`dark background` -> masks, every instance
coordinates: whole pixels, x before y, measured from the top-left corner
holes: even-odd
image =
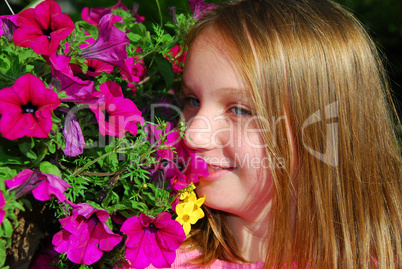
[[[364,24],[384,55],[386,67],[389,73],[394,100],[400,119],[402,115],[402,0],[335,0],[350,9]],[[63,12],[67,13],[72,17],[74,21],[80,19],[80,13],[83,7],[110,7],[117,3],[117,0],[56,0],[61,6]],[[134,2],[139,3],[138,13],[146,18],[145,24],[160,23],[156,0],[122,0],[123,4],[130,8],[132,7]],[[169,18],[168,7],[175,6],[178,13],[190,10],[186,0],[159,0],[161,10],[165,23]],[[15,13],[16,13],[33,1],[23,0],[8,0]],[[0,0],[0,15],[4,15],[11,14],[5,3],[4,0]],[[205,2],[218,2],[223,0],[208,0]]]

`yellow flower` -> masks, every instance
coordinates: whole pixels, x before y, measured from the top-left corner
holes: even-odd
[[[193,211],[198,217],[198,219],[200,219],[204,217],[204,213],[201,207],[205,200],[205,194],[204,197],[197,199],[196,195],[193,191],[188,197],[185,198],[183,202],[185,203],[190,201],[194,203],[194,206]]]
[[[176,206],[176,212],[178,216],[177,215],[176,221],[177,221],[182,225],[186,235],[188,235],[191,229],[191,224],[195,224],[198,220],[198,214],[193,211],[194,207],[194,203],[190,201],[187,203],[181,203]]]

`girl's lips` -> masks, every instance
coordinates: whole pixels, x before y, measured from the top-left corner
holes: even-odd
[[[209,175],[205,177],[201,177],[202,182],[203,181],[210,182],[215,181],[222,177],[228,173],[233,171],[236,168],[232,167],[228,167],[226,168],[212,165],[208,165],[208,169]]]

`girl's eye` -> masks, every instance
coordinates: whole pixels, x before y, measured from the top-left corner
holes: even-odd
[[[199,107],[200,106],[200,102],[197,98],[193,97],[186,97],[186,103],[190,105],[195,107]]]
[[[251,115],[251,112],[248,110],[238,107],[234,107],[230,110],[235,114],[240,115]]]

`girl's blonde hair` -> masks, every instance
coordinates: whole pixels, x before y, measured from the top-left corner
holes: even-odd
[[[283,169],[272,169],[274,181],[274,195],[269,226],[271,235],[267,243],[266,268],[279,268],[297,263],[300,268],[351,268],[402,268],[402,182],[400,176],[401,159],[393,126],[397,118],[394,113],[384,69],[374,43],[354,16],[336,3],[325,0],[246,0],[221,4],[198,21],[189,35],[189,44],[207,28],[220,35],[251,96],[268,155],[277,158],[284,158],[286,164]],[[207,218],[192,233],[186,243],[202,252],[197,262],[206,265],[217,259],[239,262],[244,261],[226,224],[224,212],[207,209]]]

